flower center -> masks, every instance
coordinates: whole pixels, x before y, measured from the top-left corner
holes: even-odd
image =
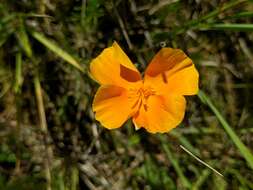
[[[148,104],[147,106],[148,99],[150,96],[155,95],[155,92],[151,87],[147,86],[143,86],[139,88],[133,88],[129,90],[130,92],[128,97],[129,99],[133,99],[133,103],[134,102],[131,108],[134,109],[140,110],[140,109],[143,105],[144,110],[147,111],[148,109]]]

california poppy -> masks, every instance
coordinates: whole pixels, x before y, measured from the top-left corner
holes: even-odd
[[[185,95],[195,95],[198,91],[198,81],[199,75],[191,59],[180,49],[162,48],[154,57],[144,73],[143,80],[140,73],[120,47],[115,41],[112,46],[105,49],[90,63],[90,75],[101,85],[96,93],[93,102],[92,108],[95,113],[95,118],[105,127],[109,129],[119,128],[131,117],[136,129],[143,127],[149,132],[153,133],[160,132],[167,132],[176,127],[183,119],[185,111],[186,105]]]

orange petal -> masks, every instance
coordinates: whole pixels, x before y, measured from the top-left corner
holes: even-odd
[[[95,96],[92,107],[94,112],[95,112],[95,118],[105,127],[109,129],[112,129],[121,127],[124,123],[131,115],[132,112],[131,107],[131,103],[128,97],[127,92],[124,88],[115,86],[101,86],[98,90]]]
[[[180,95],[171,94],[168,96],[150,96],[148,100],[147,107],[142,106],[142,107],[139,111],[133,118],[133,124],[134,122],[136,128],[144,127],[148,132],[155,133],[159,132],[162,133],[167,132],[176,127],[183,119],[185,111],[186,102],[184,97]]]
[[[103,85],[114,85],[123,87],[127,85],[132,82],[135,82],[141,80],[141,76],[139,72],[129,59],[127,56],[116,42],[114,42],[112,46],[108,48],[104,49],[100,55],[91,61],[90,66],[90,73],[95,80],[99,83]]]
[[[192,95],[197,94],[198,90],[198,81],[199,75],[192,61],[182,50],[169,48],[162,48],[155,56],[151,62],[146,70],[145,75],[145,83],[153,87],[162,94],[174,93],[182,95]]]

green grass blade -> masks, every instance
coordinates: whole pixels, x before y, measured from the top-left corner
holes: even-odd
[[[199,28],[202,30],[223,30],[240,31],[253,31],[253,24],[233,23],[218,23],[216,24],[212,24],[208,26],[205,26]]]
[[[198,94],[198,96],[202,102],[208,106],[213,112],[221,124],[221,125],[239,150],[251,168],[253,169],[253,156],[249,149],[247,148],[239,138],[231,127],[211,101],[205,94],[205,93],[200,90]]]
[[[228,16],[222,19],[223,20],[233,19],[244,18],[249,18],[253,17],[253,11],[244,11],[246,12],[242,12],[229,16]]]
[[[22,22],[22,20],[20,21],[21,25],[18,30],[17,29],[16,35],[21,47],[22,47],[27,56],[31,58],[32,56],[32,51],[29,39],[26,31],[24,26]]]
[[[74,166],[72,166],[71,171],[71,183],[70,181],[71,186],[70,190],[77,190],[77,189],[79,182],[79,170]]]
[[[171,163],[179,177],[181,181],[183,186],[186,188],[191,188],[191,184],[190,182],[185,176],[177,160],[174,156],[170,150],[170,148],[165,139],[163,136],[159,136],[159,138],[162,143],[162,145],[163,149]]]
[[[84,72],[84,70],[81,66],[75,59],[75,58],[68,53],[57,45],[57,44],[53,42],[49,39],[47,38],[43,35],[37,32],[33,31],[31,33],[32,36],[46,47],[53,52],[63,59],[69,63],[73,66],[80,70],[82,72]]]

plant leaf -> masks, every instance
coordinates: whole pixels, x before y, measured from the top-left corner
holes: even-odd
[[[78,69],[82,72],[84,72],[84,70],[81,66],[75,59],[75,58],[68,53],[57,45],[57,44],[53,42],[49,39],[47,38],[43,35],[37,32],[33,31],[31,33],[32,36],[46,47],[53,52],[66,61]]]
[[[228,123],[221,114],[208,97],[205,93],[200,90],[198,94],[198,96],[202,102],[203,103],[207,105],[212,111],[215,115],[221,124],[221,125],[239,150],[251,168],[253,169],[253,156],[249,149],[246,147],[234,131]]]

